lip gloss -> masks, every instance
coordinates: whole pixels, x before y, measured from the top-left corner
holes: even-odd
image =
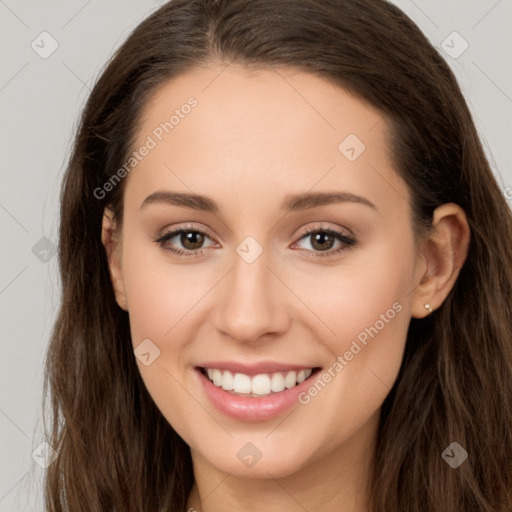
[[[286,411],[290,409],[296,404],[301,405],[298,401],[298,396],[301,392],[306,390],[312,383],[311,377],[315,376],[318,371],[314,371],[306,380],[292,388],[260,397],[245,397],[234,394],[214,385],[201,370],[196,368],[195,370],[201,385],[209,399],[218,410],[230,417],[243,421],[253,422],[262,421],[274,418],[282,414]]]

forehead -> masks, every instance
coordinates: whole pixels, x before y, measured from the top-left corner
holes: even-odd
[[[347,190],[353,193],[372,197],[371,202],[382,202],[382,195],[405,199],[408,194],[404,184],[393,170],[388,145],[388,124],[379,111],[341,88],[315,75],[290,68],[249,69],[238,64],[213,64],[203,67],[198,67],[163,84],[147,102],[139,125],[135,149],[142,147],[151,140],[151,149],[130,175],[128,188],[139,197],[163,188],[221,196],[236,191],[242,201],[260,200],[280,206],[283,192],[318,190]]]

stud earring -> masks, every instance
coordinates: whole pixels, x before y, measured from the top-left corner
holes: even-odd
[[[429,314],[432,313],[432,309],[430,303],[426,303],[425,305],[424,303],[424,306],[427,310]]]

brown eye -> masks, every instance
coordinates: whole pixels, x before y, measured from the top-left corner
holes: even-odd
[[[336,238],[331,234],[325,231],[317,231],[317,232],[310,234],[310,238],[312,247],[317,250],[322,251],[331,249],[334,245]]]
[[[171,232],[164,234],[154,241],[164,249],[179,256],[197,256],[202,254],[207,248],[212,247],[214,243],[209,246],[205,246],[205,242],[212,240],[207,234],[197,229],[183,229],[177,229]]]
[[[199,249],[204,242],[205,238],[203,234],[197,231],[182,231],[180,237],[180,242],[185,249],[192,250]]]
[[[305,249],[309,256],[319,258],[323,258],[337,255],[343,251],[350,249],[357,244],[357,240],[353,237],[333,229],[327,228],[316,228],[303,233],[299,240],[295,245],[306,242],[310,246]]]

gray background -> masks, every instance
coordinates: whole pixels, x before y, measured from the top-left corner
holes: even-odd
[[[0,512],[43,510],[41,483],[43,460],[51,460],[51,451],[41,455],[41,415],[42,363],[59,300],[59,284],[54,246],[57,240],[59,186],[79,111],[104,63],[135,25],[163,2],[147,0],[51,0],[43,2],[32,0],[0,0],[0,34],[3,58],[0,73],[0,103],[2,119],[1,154],[0,222],[2,243],[0,273],[0,344]],[[396,4],[412,17],[433,43],[440,48],[456,74],[472,111],[495,173],[505,195],[512,200],[511,137],[512,102],[511,43],[512,0],[394,0]],[[50,56],[53,44],[59,46]]]

